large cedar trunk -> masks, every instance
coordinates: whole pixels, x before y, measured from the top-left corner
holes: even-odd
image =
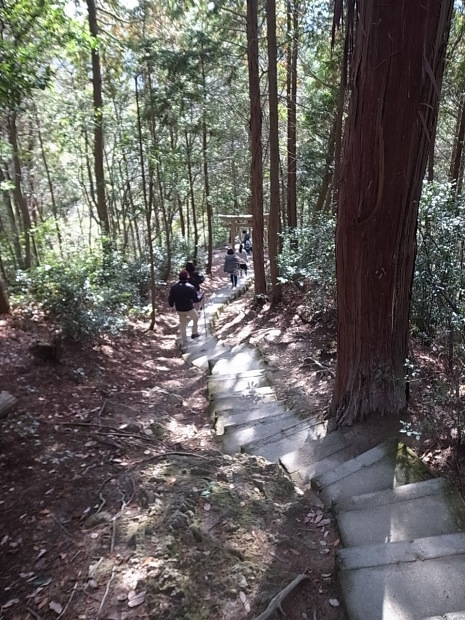
[[[276,0],[267,0],[266,8],[267,16],[268,62],[269,95],[270,151],[270,199],[268,237],[268,248],[272,289],[272,299],[274,303],[280,301],[282,292],[278,280],[279,271],[278,266],[278,234],[280,227],[280,199],[279,176],[279,145],[278,112],[277,65],[276,22]]]
[[[264,230],[263,199],[263,174],[261,133],[262,123],[262,113],[260,97],[260,90],[258,54],[257,0],[247,0],[247,28],[250,111],[251,178],[251,198],[253,221],[253,254],[255,285],[255,294],[266,293],[266,283],[264,267],[263,234]]]
[[[418,204],[429,151],[429,140],[435,125],[453,0],[387,0],[382,3],[366,0],[359,4],[352,64],[352,91],[345,133],[339,192],[336,249],[338,297],[338,361],[335,389],[331,408],[339,424],[350,424],[375,412],[393,416],[398,415],[406,407],[405,363],[408,353],[408,329],[410,298],[416,247],[415,240]]]

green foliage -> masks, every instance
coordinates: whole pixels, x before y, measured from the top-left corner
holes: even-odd
[[[312,288],[312,302],[323,307],[327,305],[329,300],[334,301],[336,284],[335,273],[334,246],[334,230],[335,222],[332,216],[326,213],[315,215],[311,228],[298,228],[284,232],[282,236],[282,251],[278,259],[280,274],[279,281],[282,283],[293,282],[300,286],[306,280],[311,280]]]
[[[98,255],[89,252],[83,255],[79,254],[68,257],[66,261],[57,258],[29,272],[19,275],[16,287],[16,303],[28,308],[39,302],[43,310],[62,330],[65,337],[77,340],[92,338],[104,332],[115,332],[125,326],[128,315],[142,310],[143,295],[148,289],[148,270],[146,264],[125,262],[116,252],[108,254],[103,261]]]
[[[465,242],[465,205],[461,199],[456,201],[453,197],[452,188],[447,184],[426,184],[420,205],[417,236],[418,248],[414,278],[411,317],[414,331],[431,337],[440,335],[454,327],[461,333],[465,322],[464,278]]]
[[[188,240],[179,234],[174,234],[171,240],[171,250],[170,254],[171,262],[171,273],[167,273],[169,260],[168,252],[165,246],[158,245],[154,247],[154,260],[157,279],[161,280],[168,279],[170,276],[178,274],[179,270],[184,268],[186,261],[190,259],[194,256],[194,244],[192,239]]]
[[[63,10],[50,0],[6,0],[0,4],[0,20],[2,24],[2,36],[0,40],[0,70],[2,77],[0,84],[0,106],[11,110],[21,105],[23,99],[31,94],[35,89],[46,89],[52,74],[51,66],[50,47],[62,45],[67,22]]]

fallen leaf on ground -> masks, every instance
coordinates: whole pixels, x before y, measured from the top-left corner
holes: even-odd
[[[145,600],[146,591],[142,591],[137,594],[133,591],[128,594],[128,606],[132,608],[141,605]]]
[[[1,607],[1,609],[5,609],[10,607],[15,604],[19,603],[19,599],[11,599]]]
[[[49,608],[54,611],[58,614],[61,614],[63,610],[61,604],[55,601],[51,601],[49,604]]]
[[[333,607],[338,607],[340,604],[337,598],[331,598],[333,599],[329,599],[329,604]]]

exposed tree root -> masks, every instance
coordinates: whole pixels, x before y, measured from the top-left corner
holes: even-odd
[[[282,603],[289,593],[294,589],[304,580],[309,579],[308,575],[302,574],[297,576],[294,580],[276,595],[271,600],[266,610],[259,616],[254,619],[257,620],[266,620],[269,618],[278,610],[283,614]]]

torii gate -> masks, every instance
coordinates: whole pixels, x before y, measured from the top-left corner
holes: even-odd
[[[221,223],[230,230],[230,242],[233,246],[237,235],[241,241],[242,238],[241,229],[247,228],[252,231],[253,227],[253,214],[241,214],[231,215],[219,214],[218,217]],[[267,244],[268,224],[269,214],[264,214],[264,243]]]

